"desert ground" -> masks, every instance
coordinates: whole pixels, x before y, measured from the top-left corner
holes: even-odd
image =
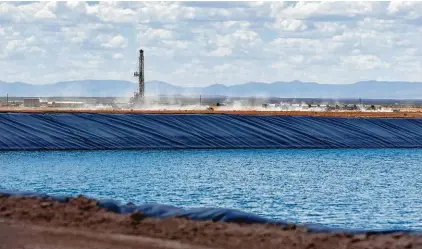
[[[179,218],[156,219],[145,217],[140,212],[130,215],[122,215],[109,212],[97,206],[97,201],[83,196],[72,198],[66,203],[35,197],[12,197],[0,196],[0,249],[21,248],[38,248],[49,249],[55,248],[76,249],[107,248],[126,249],[130,248],[173,249],[209,249],[256,248],[269,249],[274,248],[297,249],[335,249],[360,249],[381,248],[385,249],[414,248],[422,248],[422,235],[415,235],[403,233],[381,234],[368,233],[364,234],[328,233],[311,233],[305,227],[290,225],[284,227],[270,224],[240,224],[206,221],[196,221]]]
[[[221,114],[244,115],[264,115],[287,116],[305,116],[328,117],[353,117],[360,118],[358,117],[373,118],[422,118],[422,112],[411,109],[398,112],[365,111],[284,111],[262,110],[221,110],[217,109],[213,110],[166,110],[130,109],[121,109],[117,110],[103,109],[60,109],[51,108],[47,109],[31,108],[0,108],[0,113],[92,113],[115,114]]]

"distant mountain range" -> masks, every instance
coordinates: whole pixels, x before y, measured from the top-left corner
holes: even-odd
[[[216,84],[205,87],[185,87],[173,85],[169,83],[158,81],[150,81],[146,83],[146,95],[183,95],[187,96],[192,95],[214,95],[234,97],[270,97],[293,98],[372,98],[395,99],[418,99],[422,98],[422,82],[399,82],[367,81],[357,82],[353,84],[321,84],[313,82],[303,82],[299,81],[266,83],[258,82],[251,82],[243,84],[228,86],[221,84]],[[92,97],[127,97],[132,96],[137,89],[137,84],[128,81],[110,80],[81,80],[77,81],[58,82],[53,84],[48,84],[38,85],[19,82],[9,83],[0,81],[0,96],[4,96],[9,93],[9,96],[38,97],[66,96],[71,97],[77,96]]]

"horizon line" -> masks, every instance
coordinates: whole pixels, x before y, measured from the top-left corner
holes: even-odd
[[[384,80],[386,81],[378,80],[366,80],[358,81],[351,83],[322,83],[311,81],[303,81],[299,80],[287,81],[260,82],[256,81],[251,81],[242,83],[234,84],[215,83],[207,85],[202,86],[182,85],[177,84],[159,80],[150,80],[144,82],[146,83],[157,82],[164,83],[179,87],[190,87],[203,88],[212,86],[217,85],[223,85],[229,87],[233,86],[237,86],[254,83],[261,84],[266,84],[268,85],[278,83],[308,83],[322,85],[351,85],[359,83],[372,82],[398,83],[422,83],[422,81],[399,81],[397,80],[393,81]],[[78,82],[85,81],[119,81],[132,83],[137,85],[137,82],[127,80],[111,79],[82,79],[80,80],[73,80],[59,81],[51,83],[47,83],[37,84],[18,81],[11,82],[5,81],[0,80],[0,83],[13,84],[19,83],[24,84],[37,86],[54,85],[60,83]]]

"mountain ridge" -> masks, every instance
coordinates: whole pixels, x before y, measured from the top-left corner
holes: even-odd
[[[422,98],[422,82],[392,81],[378,81],[374,80],[360,81],[350,84],[322,84],[315,82],[290,81],[290,82],[281,81],[269,82],[247,82],[242,84],[234,85],[214,84],[203,87],[188,86],[186,87],[172,84],[167,82],[154,80],[146,82],[146,95],[216,95],[232,97],[259,97],[304,98],[396,98],[400,99],[413,98]],[[121,80],[74,80],[72,81],[64,81],[48,84],[30,84],[22,82],[10,82],[0,81],[0,95],[31,97],[42,97],[63,96],[72,97],[76,96],[93,97],[130,97],[137,89],[137,84],[132,82]]]

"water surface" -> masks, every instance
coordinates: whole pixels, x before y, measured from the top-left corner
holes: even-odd
[[[308,150],[161,150],[139,151],[84,151],[0,152],[0,189],[8,189],[36,191],[51,194],[82,194],[97,198],[111,198],[126,202],[144,203],[153,202],[185,207],[196,207],[201,206],[235,208],[268,217],[286,219],[293,222],[326,224],[331,227],[366,229],[415,229],[422,230],[422,149],[345,149],[329,150],[323,149],[315,150]]]

